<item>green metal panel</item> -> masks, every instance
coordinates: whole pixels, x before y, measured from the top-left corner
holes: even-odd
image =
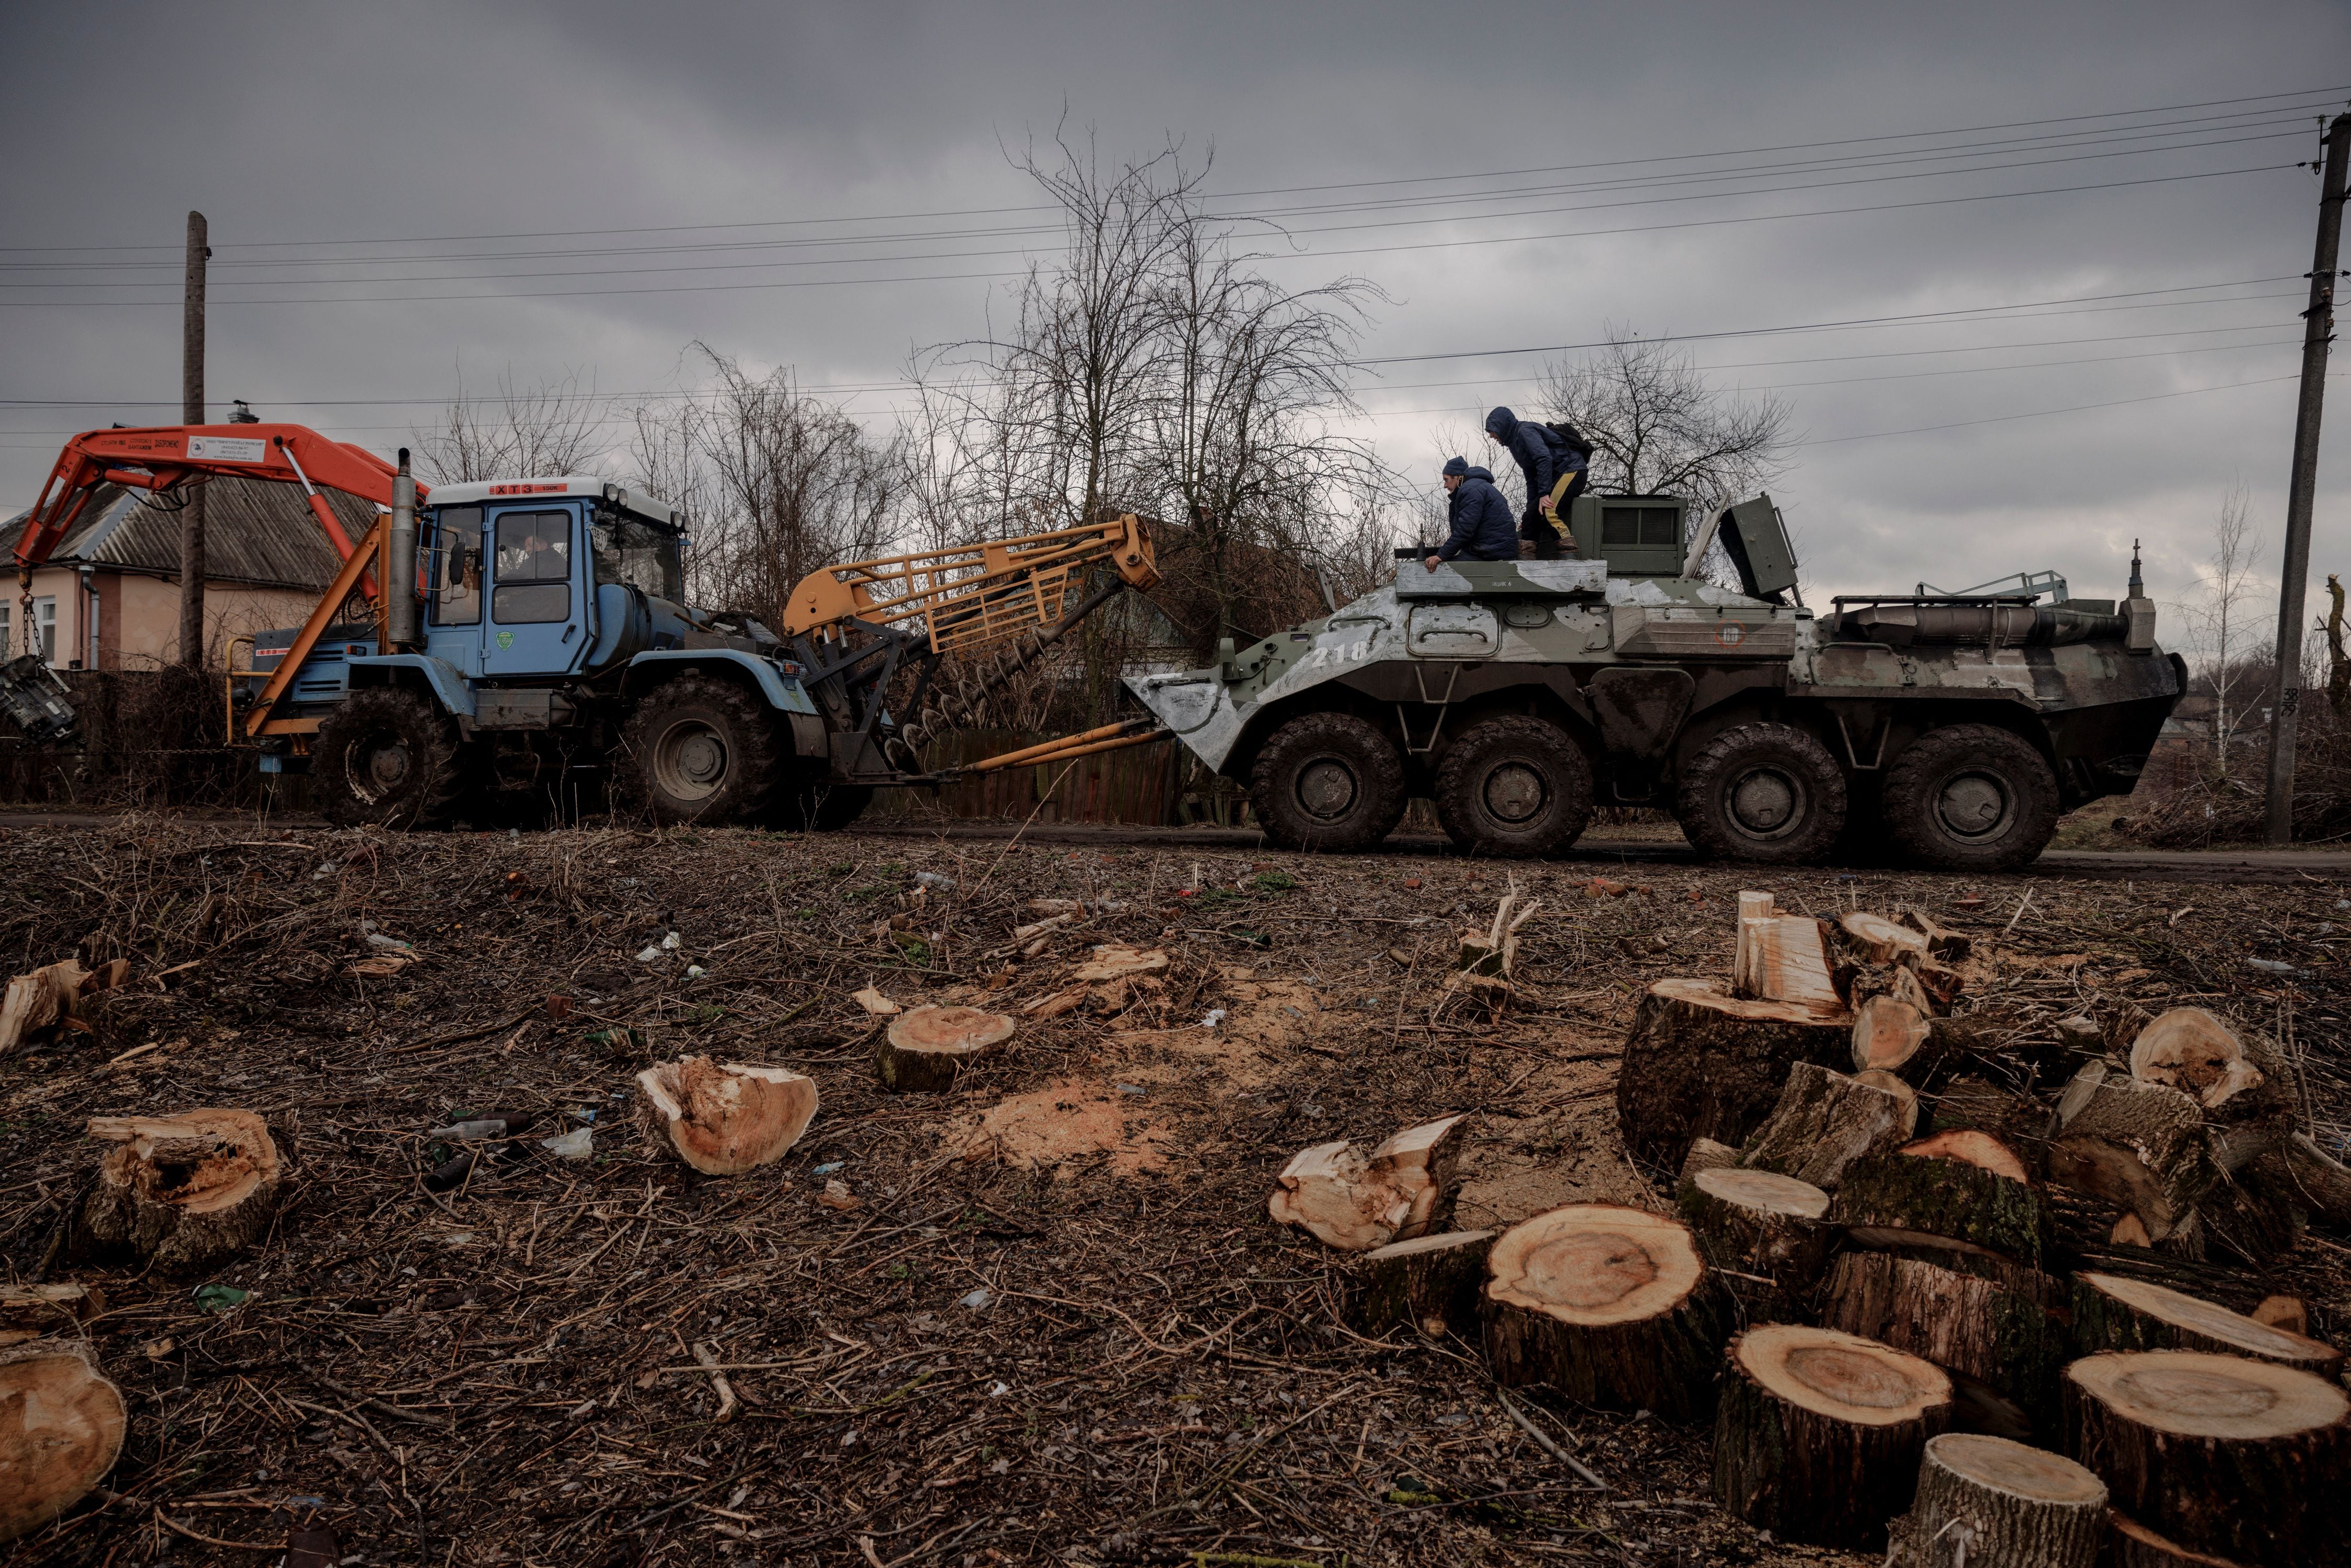
[[[1744,591],[1758,597],[1767,597],[1794,587],[1797,581],[1796,561],[1780,514],[1767,493],[1732,507],[1722,518],[1719,538],[1740,571]]]
[[[1682,569],[1687,527],[1687,500],[1671,497],[1586,496],[1578,497],[1570,507],[1570,526],[1579,551],[1585,559],[1605,560],[1611,576],[1677,576]]]

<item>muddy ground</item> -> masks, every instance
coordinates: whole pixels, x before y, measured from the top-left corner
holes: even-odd
[[[1765,886],[1793,910],[1917,906],[1993,943],[2000,977],[1972,999],[1986,1026],[2030,1041],[2064,1013],[2196,1000],[2289,1040],[2312,1084],[2319,1141],[2339,1151],[2351,1109],[2342,1037],[2350,889],[1634,866],[1622,896],[1591,891],[1592,867],[882,837],[591,831],[404,837],[128,819],[106,829],[0,828],[0,955],[11,972],[65,956],[132,959],[132,983],[82,1032],[0,1060],[0,1248],[9,1277],[102,1284],[110,1306],[89,1331],[131,1406],[131,1432],[105,1496],[8,1549],[4,1563],[259,1563],[299,1520],[330,1523],[348,1563],[1771,1563],[1874,1562],[1771,1543],[1710,1504],[1706,1432],[1523,1393],[1523,1414],[1608,1484],[1595,1490],[1514,1424],[1469,1343],[1350,1329],[1347,1262],[1265,1218],[1272,1176],[1301,1145],[1475,1112],[1458,1222],[1501,1225],[1575,1199],[1662,1204],[1657,1175],[1628,1165],[1612,1128],[1616,1051],[1639,989],[1667,973],[1727,974],[1735,891]],[[199,1279],[162,1279],[72,1260],[60,1225],[94,1158],[86,1117],[206,1105],[299,1115],[291,1197],[263,1249]],[[803,1143],[780,1163],[729,1180],[694,1175],[637,1129],[632,1077],[649,1061],[687,1053],[794,1066],[818,1080],[822,1105]],[[1019,1009],[1062,990],[1072,966],[1105,941],[1166,949],[1166,970],[1021,1030],[950,1095],[881,1093],[855,990]],[[1515,875],[1543,909],[1522,932],[1521,998],[1499,1023],[1439,1006],[1442,959]],[[527,1142],[448,1194],[426,1191],[436,1126],[489,1110],[534,1112],[544,1133],[591,1125],[593,1158],[569,1164]],[[2315,1232],[2262,1286],[2305,1296],[2322,1335],[2351,1329],[2351,1250]],[[1021,958],[1009,935],[1033,897],[1107,900],[1113,907]],[[723,1426],[697,1345],[727,1369],[742,1409]],[[846,1183],[856,1207],[819,1205],[829,1178]]]

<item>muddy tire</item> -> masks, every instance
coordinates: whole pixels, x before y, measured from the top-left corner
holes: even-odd
[[[1259,753],[1252,771],[1250,799],[1260,827],[1271,842],[1281,848],[1333,851],[1356,850],[1378,843],[1395,829],[1407,806],[1403,761],[1394,743],[1374,726],[1352,715],[1321,712],[1294,718],[1275,732]]]
[[[461,774],[461,746],[454,721],[423,695],[387,686],[355,691],[322,722],[313,753],[312,792],[324,817],[341,827],[370,825],[424,831],[445,829],[455,818],[465,789]]]
[[[737,686],[692,674],[670,681],[646,695],[623,727],[623,757],[614,772],[626,781],[634,802],[663,822],[715,825],[758,819],[771,807],[783,779],[784,752],[773,718],[763,704]]]
[[[802,783],[784,793],[778,810],[773,813],[773,824],[778,831],[831,832],[853,825],[871,803],[874,791],[872,786],[839,784],[819,781]]]
[[[1593,810],[1592,768],[1578,744],[1555,725],[1535,717],[1510,715],[1479,723],[1449,747],[1436,779],[1434,800],[1439,821],[1458,847],[1470,853],[1515,858],[1540,856],[1564,851],[1585,830]]]
[[[2054,834],[2059,813],[2057,783],[2048,763],[2030,744],[2007,730],[1985,725],[1960,725],[1932,730],[1900,751],[1886,772],[1883,812],[1888,833],[1904,855],[1919,865],[1939,870],[1989,872],[2011,870],[2035,859]]]
[[[1816,864],[1827,859],[1845,824],[1847,800],[1845,779],[1831,754],[1809,735],[1782,724],[1755,723],[1729,729],[1712,739],[1682,769],[1676,810],[1690,843],[1708,857],[1772,864]]]

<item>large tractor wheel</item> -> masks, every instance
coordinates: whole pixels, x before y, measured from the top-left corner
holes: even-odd
[[[1372,724],[1346,713],[1317,713],[1292,719],[1275,732],[1259,753],[1252,773],[1250,797],[1259,822],[1270,841],[1282,848],[1337,851],[1362,849],[1384,840],[1401,819],[1407,802],[1403,761],[1394,743]]]
[[[1774,864],[1818,864],[1829,855],[1845,822],[1847,796],[1844,776],[1829,752],[1809,735],[1784,724],[1755,723],[1730,728],[1710,741],[1682,768],[1676,806],[1681,824],[1692,844],[1708,857]]]
[[[455,821],[465,783],[460,774],[461,745],[453,721],[424,695],[387,686],[355,691],[322,722],[312,756],[312,793],[323,816],[337,825],[439,830]]]
[[[847,785],[818,781],[802,783],[784,794],[775,814],[777,827],[786,831],[838,831],[853,824],[869,806],[875,792],[872,785]]]
[[[2054,833],[2059,812],[2057,783],[2048,763],[2030,744],[2009,731],[1985,725],[1959,725],[1932,730],[1900,751],[1887,770],[1884,789],[1884,816],[1889,834],[1904,853],[1921,865],[1940,870],[1988,872],[2011,870],[2036,858]]]
[[[1541,856],[1566,849],[1588,825],[1594,804],[1590,764],[1579,746],[1555,725],[1535,717],[1513,716],[1488,719],[1452,743],[1438,771],[1435,789],[1436,810],[1446,831],[1465,852],[1508,857]]]
[[[626,762],[621,769],[638,802],[664,822],[716,825],[754,819],[768,810],[782,782],[786,761],[773,718],[767,707],[739,687],[705,676],[687,674],[647,693],[622,730]]]

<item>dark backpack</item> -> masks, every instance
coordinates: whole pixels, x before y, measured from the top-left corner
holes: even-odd
[[[1593,444],[1571,423],[1563,422],[1548,422],[1543,427],[1553,440],[1554,444],[1562,446],[1573,457],[1580,461],[1588,461],[1593,450]]]

